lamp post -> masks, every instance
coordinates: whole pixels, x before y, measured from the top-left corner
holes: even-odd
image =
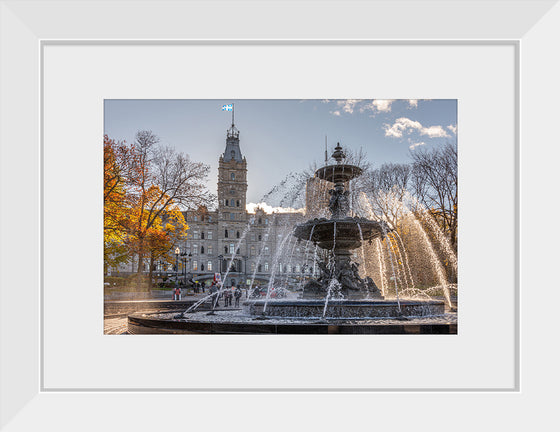
[[[178,263],[178,259],[180,252],[180,250],[178,246],[175,250],[176,260],[176,290],[178,287],[178,280],[179,270]]]

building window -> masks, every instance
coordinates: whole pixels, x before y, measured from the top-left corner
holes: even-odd
[[[264,240],[267,241],[268,241],[269,237],[269,236],[267,232],[264,236]]]
[[[237,200],[236,203],[236,207],[240,207],[240,200]]]
[[[255,234],[256,233],[251,233],[251,238],[250,236],[251,241],[255,241],[255,237],[256,239]]]
[[[238,230],[236,233],[236,238],[240,239],[238,238],[240,238],[240,233]]]
[[[230,213],[230,220],[234,220],[235,218],[235,214],[234,213]]]
[[[286,265],[286,271],[288,274],[291,270],[291,267],[288,263],[288,265]]]
[[[212,217],[210,216],[208,216],[208,222],[212,222]]]
[[[262,237],[260,233],[258,236],[258,241],[261,241],[262,239]]]
[[[235,246],[232,242],[229,246],[229,252],[230,254],[234,254]]]
[[[203,255],[205,250],[203,245],[201,245],[200,251],[201,255],[202,253]]]
[[[199,238],[199,234],[198,231],[194,231],[193,234],[193,239],[197,239]]]
[[[225,246],[224,247],[224,253],[228,254],[226,253],[228,253],[228,249],[227,245]]]
[[[212,232],[213,231],[209,231],[207,234],[207,238],[210,240],[212,240],[213,237]]]
[[[265,246],[264,251],[265,255],[269,255],[269,247],[267,246]]]
[[[262,224],[262,218],[259,218],[258,220],[258,224]]]
[[[256,267],[255,263],[253,262],[251,262],[251,272],[254,272]]]
[[[205,239],[205,233],[203,232],[201,232],[201,239]]]
[[[299,273],[300,271],[300,266],[298,263],[295,268],[296,273]]]
[[[227,198],[225,201],[225,206],[229,206],[229,201]]]
[[[212,255],[213,251],[211,250],[213,249],[212,245],[208,245],[207,249],[207,253],[208,255]]]
[[[197,215],[193,215],[193,221],[198,221],[198,216]]]
[[[204,271],[204,263],[201,263],[201,271]]]
[[[281,263],[279,263],[279,268],[278,266],[279,272],[280,273],[282,273],[283,269],[283,264]]]
[[[267,219],[269,218],[265,218],[265,225],[268,225],[269,220]]]
[[[207,263],[207,267],[208,271],[212,271],[212,261],[208,261]]]
[[[255,256],[255,246],[251,246],[250,249],[250,254],[251,256]]]
[[[230,176],[231,180],[235,180],[235,173],[233,172],[231,172]],[[231,155],[234,156],[234,152],[232,151],[233,154]]]
[[[193,271],[197,271],[198,269],[198,264],[196,260],[195,259],[192,263],[192,269]]]
[[[262,272],[262,266],[260,263],[258,266],[258,271],[259,273]]]
[[[268,272],[269,270],[269,266],[268,262],[265,262],[264,266],[265,270],[265,272]]]
[[[225,238],[228,238],[228,230],[226,229],[224,234]]]
[[[198,253],[198,244],[197,246],[196,244],[192,246],[192,249],[193,255],[197,255]]]

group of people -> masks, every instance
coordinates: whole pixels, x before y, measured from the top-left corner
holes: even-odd
[[[243,294],[242,288],[234,286],[223,288],[220,282],[216,283],[213,282],[210,288],[210,293],[215,294],[213,298],[214,303],[213,306],[214,308],[220,306],[219,302],[222,298],[224,300],[223,307],[231,307],[234,300],[234,307],[240,307],[240,300]]]

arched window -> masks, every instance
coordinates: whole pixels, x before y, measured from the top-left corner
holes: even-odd
[[[238,230],[236,233],[236,238],[240,238],[240,233]]]
[[[233,171],[230,176],[231,178],[231,180],[235,180],[235,174]],[[232,150],[233,155],[234,157],[234,153]]]
[[[202,244],[200,251],[201,254],[204,254],[205,249],[203,245]]]
[[[265,246],[264,251],[265,255],[269,255],[269,247],[267,246]]]
[[[228,238],[228,231],[226,228],[225,233],[225,238]]]
[[[260,233],[258,236],[258,241],[261,241],[262,239],[262,237]]]
[[[205,237],[205,233],[203,232],[201,232],[201,239],[204,239]]]
[[[237,200],[236,203],[236,207],[240,207],[240,200]]]
[[[224,253],[226,253],[227,255],[228,251],[228,246],[226,246],[228,245],[224,246]]]
[[[258,272],[262,272],[262,266],[260,263],[258,266]]]
[[[205,266],[204,268],[204,263],[201,263],[201,271],[205,271],[204,270]]]
[[[264,267],[265,267],[265,271],[268,272],[269,270],[269,266],[268,262],[265,262]]]
[[[258,220],[258,224],[262,224],[262,218],[259,218]]]
[[[229,201],[227,198],[225,201],[225,206],[229,206]]]

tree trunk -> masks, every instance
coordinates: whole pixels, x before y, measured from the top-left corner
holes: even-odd
[[[149,272],[148,283],[147,288],[148,286],[148,292],[151,296],[152,280],[153,274],[154,258],[153,254],[151,254],[150,257]]]

